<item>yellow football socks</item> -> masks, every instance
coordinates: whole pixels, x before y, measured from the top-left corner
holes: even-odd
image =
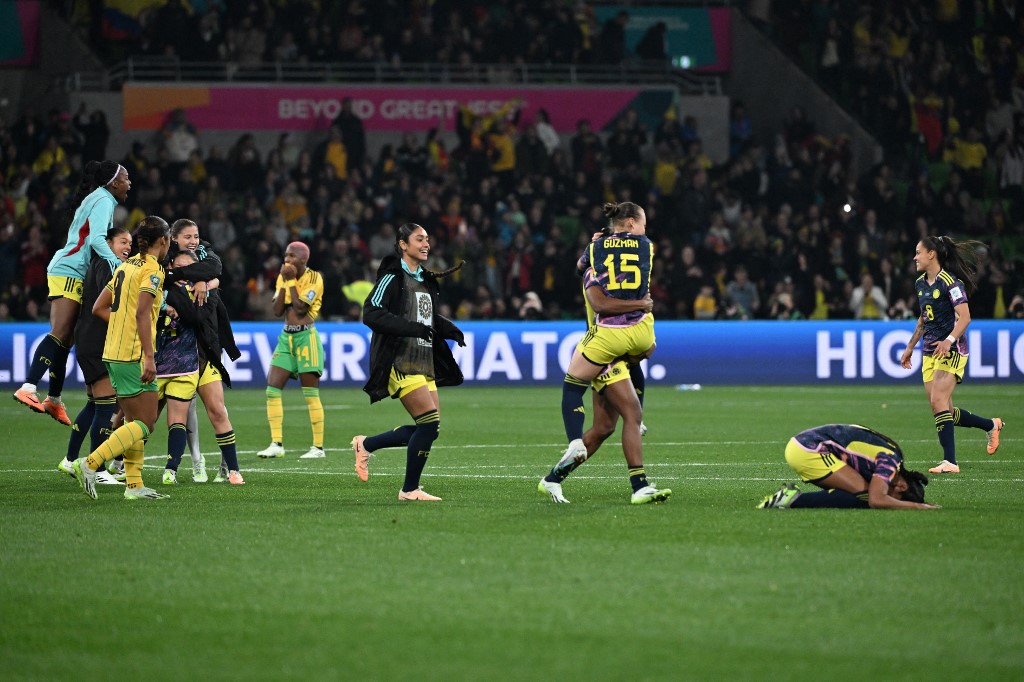
[[[126,423],[112,432],[109,438],[87,457],[86,462],[89,468],[98,471],[105,463],[120,455],[124,454],[137,442],[141,444],[150,434],[149,430],[143,422],[139,420]]]
[[[322,448],[324,440],[324,412],[317,387],[303,387],[302,390],[308,409],[312,431],[312,443],[314,447]],[[277,438],[272,439],[280,442]]]

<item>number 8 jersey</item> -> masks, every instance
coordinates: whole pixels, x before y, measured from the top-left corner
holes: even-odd
[[[141,359],[142,350],[138,335],[136,316],[140,292],[151,293],[155,298],[151,311],[151,339],[156,343],[156,324],[161,306],[165,272],[155,257],[148,254],[144,256],[134,255],[117,268],[106,288],[112,292],[111,312],[102,359],[109,362],[136,362]]]
[[[600,286],[609,297],[625,300],[639,300],[648,294],[654,249],[653,243],[644,235],[638,235],[628,232],[620,232],[592,241],[579,265],[590,266],[584,277],[584,287]],[[596,324],[605,327],[630,327],[642,320],[647,314],[640,310],[614,315],[596,315]]]
[[[922,275],[916,280],[915,287],[920,306],[921,318],[924,324],[923,347],[925,354],[930,354],[938,342],[944,339],[953,331],[957,317],[955,307],[968,301],[964,284],[961,280],[944,270],[940,270],[933,283],[928,283],[926,274]],[[966,335],[958,339],[953,349],[962,355],[968,355]]]

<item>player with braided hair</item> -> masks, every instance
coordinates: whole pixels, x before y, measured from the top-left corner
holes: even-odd
[[[152,431],[158,416],[158,405],[155,356],[156,324],[163,297],[164,271],[161,265],[170,245],[170,228],[162,218],[150,215],[142,220],[134,233],[138,253],[117,268],[111,280],[102,291],[93,306],[92,313],[108,322],[103,358],[124,417],[124,424],[112,432],[109,438],[86,458],[74,460],[73,470],[87,495],[96,499],[96,473],[106,463],[120,455],[124,455],[127,488],[124,495],[127,500],[159,499],[165,496],[143,485],[142,476],[145,443]]]
[[[1004,425],[1002,418],[985,418],[953,405],[953,391],[963,379],[968,357],[966,330],[971,321],[968,296],[976,290],[977,265],[975,259],[976,248],[982,244],[974,241],[956,242],[948,236],[926,236],[918,242],[913,260],[921,275],[914,284],[920,307],[920,314],[914,331],[901,358],[902,367],[910,369],[914,349],[923,336],[922,374],[925,389],[932,411],[938,438],[943,451],[943,460],[928,472],[939,474],[961,473],[956,457],[954,427],[958,426],[985,430],[988,437],[987,452],[990,456],[998,450],[1000,433]]]
[[[764,498],[757,508],[780,508],[939,509],[937,505],[924,503],[924,489],[929,479],[923,474],[906,468],[902,451],[894,440],[870,428],[854,424],[827,424],[802,431],[791,438],[785,450],[786,461],[804,482],[812,483],[823,490],[802,493],[794,484],[786,484],[775,493]]]
[[[45,413],[66,426],[71,424],[61,397],[75,325],[81,308],[83,284],[93,253],[107,261],[112,272],[121,263],[106,241],[108,232],[113,226],[114,207],[125,200],[131,185],[127,169],[112,161],[91,161],[86,164],[78,191],[71,205],[71,216],[65,245],[56,252],[47,267],[47,275],[50,305],[50,331],[35,350],[25,383],[13,394],[13,399],[39,413]],[[37,393],[37,385],[45,372],[49,374],[49,389],[47,398],[41,401]]]
[[[438,387],[460,385],[463,375],[445,339],[451,339],[464,346],[464,335],[450,320],[438,314],[439,279],[457,271],[463,263],[439,273],[424,268],[430,249],[429,237],[423,226],[406,222],[397,232],[394,254],[385,257],[378,268],[376,284],[364,304],[363,321],[373,331],[370,350],[370,376],[363,389],[370,396],[371,404],[388,396],[400,400],[415,423],[370,437],[358,435],[352,439],[356,472],[362,482],[368,480],[368,460],[372,452],[382,448],[407,446],[405,479],[398,495],[400,501],[438,501],[442,499],[421,490],[420,479],[434,440],[438,437],[440,422]]]

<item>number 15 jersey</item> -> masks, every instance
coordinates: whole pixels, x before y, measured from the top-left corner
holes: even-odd
[[[145,292],[155,296],[150,315],[151,335],[155,351],[156,335],[156,326],[163,294],[164,270],[155,257],[134,255],[117,268],[106,288],[112,292],[111,312],[103,354],[103,360],[111,362],[137,362],[143,357],[136,319],[139,294]]]
[[[591,242],[582,260],[591,267],[585,274],[584,287],[600,286],[607,296],[623,300],[640,300],[648,293],[654,249],[653,243],[644,235],[638,235],[627,232],[620,232]],[[639,310],[615,315],[596,315],[596,325],[608,327],[630,327],[642,320],[647,313]]]

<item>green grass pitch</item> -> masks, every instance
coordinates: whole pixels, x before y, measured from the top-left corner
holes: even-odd
[[[176,488],[158,484],[167,428],[159,425],[147,449],[146,483],[173,495],[164,501],[127,503],[118,487],[100,486],[98,501],[88,500],[74,481],[54,470],[66,447],[66,428],[8,402],[0,418],[3,455],[0,461],[0,675],[5,679],[395,679],[480,680],[811,679],[1024,680],[1024,407],[1021,385],[964,386],[957,390],[957,405],[1007,421],[998,455],[987,457],[983,432],[957,429],[960,476],[933,478],[927,497],[944,508],[933,512],[756,510],[756,502],[793,476],[781,457],[787,437],[808,426],[841,421],[864,422],[902,443],[912,468],[925,469],[941,457],[922,387],[707,387],[699,393],[652,387],[646,401],[645,458],[650,479],[675,491],[668,503],[633,508],[617,436],[565,483],[570,505],[555,505],[536,491],[536,482],[560,456],[563,442],[558,388],[442,388],[442,432],[428,463],[423,487],[445,499],[437,504],[398,503],[405,451],[381,451],[372,460],[369,484],[357,481],[348,444],[355,433],[373,434],[408,421],[394,400],[371,406],[358,390],[322,390],[327,417],[327,460],[298,460],[310,443],[306,410],[297,386],[285,390],[285,459],[262,461],[253,454],[269,442],[262,390],[228,391],[228,405],[238,436],[245,487],[192,483],[187,460]],[[218,457],[210,428],[202,417],[202,439],[212,474]],[[70,393],[69,412],[82,406],[82,393]]]

